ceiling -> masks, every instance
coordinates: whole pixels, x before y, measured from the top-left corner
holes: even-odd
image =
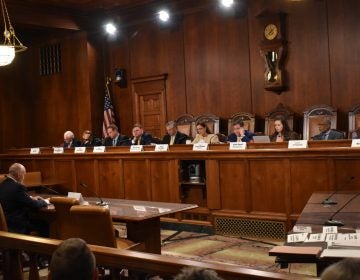
[[[31,6],[41,8],[63,8],[68,10],[81,11],[85,12],[89,11],[100,10],[108,10],[114,8],[122,8],[126,9],[133,8],[146,5],[157,1],[153,0],[8,0],[5,2],[9,5],[26,6]]]
[[[197,9],[202,9],[214,3],[214,0],[123,0],[6,0],[11,19],[15,25],[19,25],[28,28],[54,28],[70,30],[92,30],[101,23],[109,19],[120,22],[124,25],[129,26],[152,19],[154,15],[160,7],[167,7],[175,13],[187,13]]]

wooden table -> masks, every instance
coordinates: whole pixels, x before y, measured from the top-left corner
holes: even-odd
[[[103,200],[109,204],[110,213],[114,221],[122,222],[126,223],[127,229],[127,238],[135,242],[143,243],[145,247],[145,252],[159,254],[161,254],[161,240],[160,221],[160,217],[166,215],[192,209],[199,207],[194,204],[166,203],[161,202],[143,201],[116,199],[104,198]],[[91,204],[94,204],[100,200],[94,197],[85,197],[84,199]],[[46,212],[50,212],[55,208],[49,206]]]
[[[360,196],[355,196],[360,192],[354,191],[340,191],[338,192],[319,192],[313,193],[296,223],[296,226],[311,226],[312,230],[312,233],[321,233],[325,222],[335,214],[333,220],[341,221],[345,226],[338,227],[338,233],[354,233],[360,226]],[[327,242],[312,242],[310,243],[287,243],[286,246],[290,246],[291,248],[284,247],[284,251],[277,248],[269,252],[269,255],[277,257],[276,261],[285,267],[290,263],[315,263],[317,267],[317,271],[318,277],[328,265],[337,261],[342,258],[337,257],[329,258],[320,258],[320,254],[314,252],[308,254],[300,253],[304,248],[297,250],[293,247],[321,247],[325,250],[327,247]],[[324,205],[322,202],[331,195],[331,200],[337,203],[333,205]],[[289,234],[293,233],[291,230]]]

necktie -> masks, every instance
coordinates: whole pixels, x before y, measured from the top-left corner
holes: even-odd
[[[113,139],[113,146],[116,146],[116,139]]]
[[[174,144],[174,140],[175,136],[171,136],[170,143],[168,144],[173,145]]]

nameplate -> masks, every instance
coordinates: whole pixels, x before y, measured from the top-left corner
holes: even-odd
[[[74,152],[75,153],[85,153],[86,149],[86,147],[75,147]]]
[[[93,153],[104,153],[105,151],[105,146],[95,146],[93,149]]]
[[[143,150],[143,145],[134,145],[130,146],[130,152],[142,152]]]
[[[299,226],[295,225],[293,228],[293,232],[300,233],[312,233],[312,229],[311,226]]]
[[[338,229],[337,226],[324,226],[323,229],[323,233],[330,234],[338,233]]]
[[[352,139],[351,147],[353,148],[357,148],[360,147],[360,139]]]
[[[304,241],[307,242],[324,242],[325,240],[326,234],[324,233],[318,233],[316,234],[310,234],[310,236]]]
[[[161,152],[168,151],[169,149],[169,145],[167,144],[156,144],[155,147],[155,152]]]
[[[296,234],[289,234],[287,237],[287,242],[290,243],[302,242],[306,240],[308,234],[306,233],[298,233]]]
[[[230,150],[245,150],[247,147],[247,143],[245,142],[230,142],[229,149]]]
[[[80,205],[83,205],[85,202],[83,198],[81,193],[75,192],[68,192],[68,198],[74,198],[78,200]]]
[[[307,148],[308,146],[308,141],[306,140],[290,140],[288,143],[288,148],[295,149],[303,148]]]
[[[40,154],[40,148],[31,148],[30,150],[30,154]]]
[[[208,143],[195,143],[197,144],[193,144],[193,151],[207,151],[208,149]]]
[[[64,148],[62,147],[53,147],[53,153],[55,154],[59,154],[64,153]]]

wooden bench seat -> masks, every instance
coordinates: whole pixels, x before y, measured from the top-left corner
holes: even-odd
[[[189,266],[210,269],[217,271],[219,275],[225,279],[281,279],[292,280],[302,279],[306,280],[317,279],[309,277],[291,274],[268,272],[253,269],[243,268],[235,265],[225,264],[216,264],[182,259],[174,257],[145,253],[130,251],[119,249],[92,245],[88,245],[96,257],[96,261],[98,265],[114,268],[124,268],[162,276],[163,277],[170,277],[179,273],[183,267]],[[47,255],[51,255],[61,242],[61,240],[43,238],[17,234],[0,231],[0,249],[20,250]]]

